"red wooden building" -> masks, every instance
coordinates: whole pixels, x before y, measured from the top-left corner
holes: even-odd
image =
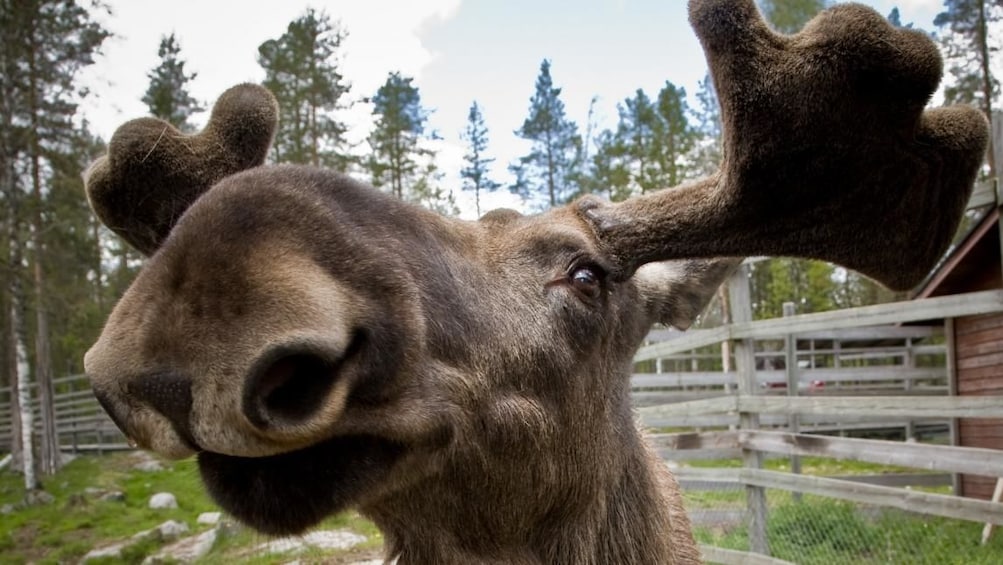
[[[952,341],[947,350],[955,352],[948,366],[953,368],[953,394],[978,396],[999,395],[1003,404],[1003,313],[945,319],[945,337]],[[1001,262],[1001,237],[998,208],[994,207],[983,216],[947,257],[916,294],[916,299],[1003,288],[1003,266]],[[955,441],[961,446],[1003,449],[1003,419],[959,419],[955,426]],[[997,478],[968,475],[962,475],[960,485],[961,495],[988,500],[992,495]]]

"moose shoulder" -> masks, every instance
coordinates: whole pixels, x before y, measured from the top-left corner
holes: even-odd
[[[387,555],[408,563],[692,563],[699,561],[677,484],[635,427],[628,394],[631,357],[653,322],[686,328],[745,254],[788,254],[834,260],[900,288],[915,283],[942,253],[956,225],[986,144],[986,120],[967,107],[922,112],[940,77],[939,57],[929,40],[910,30],[893,29],[870,9],[844,4],[822,14],[797,36],[778,36],[767,30],[751,0],[692,0],[690,18],[705,48],[722,104],[726,132],[722,170],[705,180],[613,205],[590,198],[534,216],[495,210],[475,223],[446,218],[396,200],[340,174],[306,167],[262,166],[277,120],[273,98],[259,86],[241,85],[223,93],[204,132],[187,137],[152,119],[132,121],[117,131],[108,153],[88,171],[88,197],[103,221],[151,258],[115,309],[85,362],[97,397],[122,430],[139,445],[169,457],[197,456],[204,483],[223,509],[263,532],[298,533],[337,511],[353,506],[374,520],[387,536]]]

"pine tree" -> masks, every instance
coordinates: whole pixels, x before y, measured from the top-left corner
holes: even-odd
[[[800,31],[807,22],[833,2],[829,0],[760,0],[760,6],[765,17],[775,30],[782,33],[791,34]]]
[[[653,182],[655,186],[664,188],[676,186],[692,175],[685,162],[685,157],[695,146],[698,136],[697,132],[688,121],[689,108],[686,99],[685,89],[678,87],[667,81],[658,96],[655,108],[659,118],[658,127],[656,131],[654,153],[656,157],[656,167]]]
[[[664,130],[654,104],[642,90],[638,88],[633,98],[626,99],[622,104],[618,105],[619,121],[617,129],[617,136],[623,149],[624,155],[629,162],[632,183],[640,193],[659,188],[660,179],[658,163],[659,134]]]
[[[476,216],[480,218],[480,195],[481,191],[491,192],[499,188],[500,184],[489,178],[490,166],[494,159],[486,157],[486,153],[488,142],[488,132],[479,105],[474,100],[468,114],[468,124],[461,136],[468,145],[468,150],[464,157],[466,165],[459,173],[464,180],[463,190],[473,190],[475,195]]]
[[[621,139],[609,129],[602,131],[595,139],[596,150],[591,159],[591,170],[589,192],[596,192],[605,191],[609,199],[613,201],[621,201],[631,196],[631,174],[627,149]]]
[[[516,135],[532,142],[532,150],[528,155],[521,157],[517,166],[524,174],[523,181],[528,191],[545,195],[547,204],[552,207],[562,202],[579,191],[576,182],[578,178],[578,167],[582,149],[582,141],[577,132],[576,124],[566,118],[564,105],[560,98],[561,89],[554,87],[550,72],[550,62],[545,59],[541,64],[534,95],[530,99],[529,115]]]
[[[712,79],[708,74],[699,84],[699,89],[696,96],[700,106],[693,112],[697,122],[696,129],[698,135],[692,155],[692,165],[697,174],[704,175],[712,174],[719,169],[723,155],[721,143],[722,128],[719,104]]]
[[[425,129],[430,112],[422,106],[419,90],[413,83],[413,78],[403,76],[398,72],[392,72],[371,100],[375,118],[375,126],[368,139],[372,152],[370,158],[365,164],[370,173],[373,184],[378,187],[386,187],[389,192],[400,199],[419,203],[429,208],[448,213],[455,213],[455,203],[452,195],[441,187],[441,177],[435,164],[435,153],[430,147],[430,142],[438,138],[434,132]]]
[[[168,122],[184,132],[194,131],[194,126],[191,122],[192,116],[205,110],[188,91],[188,84],[197,77],[197,73],[185,73],[185,61],[180,58],[181,47],[174,33],[161,38],[158,53],[161,63],[147,74],[150,84],[142,100],[148,107],[152,115]]]
[[[42,428],[40,470],[50,474],[58,468],[59,458],[53,409],[51,312],[54,308],[50,291],[52,272],[48,257],[63,242],[50,240],[52,209],[47,197],[53,191],[53,182],[61,157],[71,152],[77,131],[72,120],[76,111],[77,91],[74,81],[80,69],[92,63],[94,54],[109,34],[84,9],[72,0],[36,0],[25,2],[6,2],[0,10],[4,51],[0,53],[4,70],[4,123],[14,126],[3,134],[3,195],[15,212],[8,215],[7,228],[11,236],[9,285],[13,297],[10,315],[18,364],[18,389],[26,388],[27,376],[21,369],[23,354],[27,349],[25,327],[34,332],[32,368],[37,386]],[[31,429],[24,420],[23,440],[30,443]],[[23,453],[26,464],[31,457],[30,445],[25,444]],[[31,285],[30,302],[22,284],[28,281]],[[33,309],[33,324],[21,313]]]
[[[1003,17],[1003,0],[944,0],[945,11],[935,17],[934,24],[942,29],[941,42],[945,54],[946,64],[951,80],[944,90],[945,102],[949,104],[963,103],[976,105],[990,118],[993,114],[993,104],[1000,91],[1000,81],[991,73],[990,56],[1000,47],[991,42],[991,38],[996,38],[999,32],[996,28]],[[999,164],[995,163],[993,146],[989,146],[988,159],[991,178],[995,178]]]
[[[337,117],[338,112],[348,108],[346,101],[351,86],[340,72],[340,51],[347,34],[338,23],[332,23],[328,15],[308,9],[304,15],[289,24],[285,33],[277,39],[268,40],[258,47],[258,63],[265,71],[266,77],[263,83],[277,98],[280,110],[280,123],[272,149],[275,162],[301,163],[345,169],[351,161],[349,145],[344,136],[348,126]]]

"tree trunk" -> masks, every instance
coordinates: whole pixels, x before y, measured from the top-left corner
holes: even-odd
[[[14,186],[10,184],[8,198],[8,232],[10,244],[10,325],[12,352],[12,397],[17,397],[13,404],[17,407],[22,468],[24,476],[24,482],[26,490],[34,490],[40,487],[36,472],[36,464],[34,459],[33,420],[29,374],[27,344],[27,332],[24,315],[25,309],[24,292],[21,277],[23,266],[20,237],[18,231],[17,197]]]
[[[42,150],[39,137],[41,105],[38,81],[35,49],[28,49],[29,90],[28,98],[31,126],[29,134],[31,167],[33,211],[31,215],[31,240],[34,264],[33,275],[36,319],[35,352],[35,380],[37,385],[42,428],[40,468],[43,474],[53,474],[59,467],[59,455],[53,401],[48,315],[46,308],[45,275],[43,265],[43,247],[42,234],[44,226],[41,169]],[[29,41],[35,45],[34,30],[29,30]]]
[[[992,96],[993,92],[992,83],[992,76],[990,66],[990,50],[988,44],[988,18],[986,0],[980,0],[979,7],[977,37],[980,52],[983,96],[983,109],[988,119],[993,120],[992,103]],[[990,178],[995,179],[996,175],[995,151],[993,146],[994,142],[993,136],[990,136],[987,158],[989,168]]]

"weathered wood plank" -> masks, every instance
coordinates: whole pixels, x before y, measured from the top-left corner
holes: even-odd
[[[741,482],[757,486],[811,494],[855,502],[898,509],[925,514],[965,520],[1003,525],[1003,504],[952,496],[824,478],[756,469],[742,469]]]
[[[1003,451],[998,450],[914,443],[821,436],[768,431],[743,431],[738,434],[738,442],[746,448],[787,455],[805,455],[849,459],[885,465],[893,465],[931,471],[966,473],[984,475],[1003,474]]]
[[[975,184],[972,194],[966,208],[968,210],[985,206],[992,205],[996,203],[995,185],[993,181],[983,181]]]
[[[631,376],[631,388],[655,388],[701,386],[719,386],[734,383],[737,376],[732,372],[726,373],[718,371],[714,372],[695,372],[651,373],[638,373]]]
[[[876,305],[836,311],[792,316],[788,318],[777,318],[753,322],[733,324],[731,334],[732,338],[753,338],[777,336],[787,333],[815,332],[833,329],[937,319],[1003,311],[1003,291],[992,290],[948,296]]]
[[[730,338],[730,326],[722,326],[717,328],[705,330],[691,330],[680,336],[666,341],[646,346],[639,349],[634,358],[634,362],[655,359],[690,350],[717,344]]]
[[[1003,327],[1003,317],[994,312],[989,314],[960,317],[956,320],[956,330],[958,336],[966,336],[973,333]]]
[[[1003,312],[1003,291],[991,290],[958,295],[876,305],[858,308],[757,321],[736,322],[732,325],[706,330],[692,331],[670,340],[640,348],[635,357],[635,361],[649,360],[719,343],[727,339],[758,338],[774,338],[789,333],[805,334],[829,332],[846,329],[889,324]]]
[[[918,339],[944,335],[943,329],[938,326],[876,326],[874,327],[867,327],[836,329],[830,329],[798,334],[798,340],[864,341],[913,338]]]
[[[776,558],[767,556],[761,554],[728,549],[702,544],[698,545],[704,562],[725,565],[795,565],[794,563]]]
[[[690,402],[639,408],[635,410],[644,418],[675,417],[692,415],[699,416],[719,413],[738,412],[738,395],[728,395],[716,398],[694,401]]]
[[[797,397],[737,396],[736,401],[738,411],[779,414],[828,414],[841,416],[878,416],[892,418],[968,418],[979,417],[988,418],[1003,417],[1003,397],[936,397],[914,396],[862,397]],[[673,405],[678,413],[700,413],[685,406]]]
[[[717,432],[689,433],[659,434],[652,434],[646,437],[652,447],[663,449],[682,450],[718,448],[740,448],[738,431],[719,431]]]

